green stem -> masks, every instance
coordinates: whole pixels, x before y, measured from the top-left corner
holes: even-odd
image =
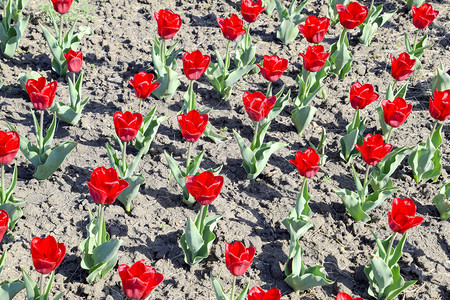
[[[253,139],[251,145],[251,150],[254,150],[257,142],[257,140],[259,129],[260,122],[258,122],[260,121],[256,122],[256,125],[254,134]]]
[[[311,72],[308,71],[307,74],[307,76],[305,80],[305,87],[304,94],[304,98],[306,98],[308,94],[310,89],[309,84],[310,79],[311,75]]]
[[[193,80],[190,80],[189,87],[189,95],[188,112],[195,109],[195,97],[193,89]]]
[[[139,111],[137,112],[141,113],[142,100],[140,97],[139,107]]]
[[[101,245],[103,242],[103,230],[105,225],[104,216],[104,205],[100,204],[99,205],[98,211],[99,210],[97,222],[97,230],[98,228],[97,235],[97,246]]]
[[[395,88],[396,86],[398,81],[396,79],[392,87],[392,90],[395,98]]]
[[[370,10],[373,6],[374,2],[374,0],[371,1]]]
[[[300,206],[299,201],[301,197],[297,197],[296,205],[295,209],[296,209],[297,216],[300,216],[302,213],[302,211],[300,211]],[[303,190],[305,186],[307,179],[307,177],[304,177],[301,187],[300,193],[304,194],[303,193]]]
[[[233,281],[232,285],[231,296],[230,300],[234,300],[234,294],[236,282],[236,276],[233,275]]]
[[[189,144],[187,152],[186,165],[186,171],[186,175],[188,175],[190,174],[187,174],[189,172],[187,172],[189,167],[191,163],[191,152],[193,143],[192,142],[188,142]]]
[[[44,114],[44,110],[40,110],[40,117],[39,140],[39,152],[41,155],[44,151],[44,147],[43,130],[43,124]]]
[[[388,246],[386,255],[385,262],[388,263],[392,247],[393,247],[393,245],[397,232],[394,232],[392,236]]]
[[[366,191],[368,183],[369,173],[370,169],[370,165],[368,163],[366,169],[365,174],[363,186],[363,190],[364,194],[363,196],[362,203],[364,203],[367,195],[366,194],[367,192]]]
[[[43,299],[44,299],[45,290],[44,289],[44,274],[41,274],[40,277],[40,298]]]
[[[1,202],[2,204],[6,203],[6,194],[4,178],[5,174],[4,170],[4,166],[2,163],[1,168]]]
[[[127,142],[124,142],[123,148],[122,159],[122,170],[124,178],[127,176],[125,176],[127,169],[126,156],[126,152]]]
[[[251,23],[248,23],[248,25],[246,33],[245,48],[246,49],[248,49],[248,43],[250,40],[250,27]]]
[[[199,231],[200,235],[202,235],[203,234],[204,220],[206,217],[209,205],[202,205],[202,208],[200,212],[199,224],[196,224],[197,227]]]
[[[390,129],[388,135],[386,139],[386,143],[389,143],[390,137],[393,130],[393,127],[390,127]]]
[[[413,52],[415,52],[416,48],[416,43],[418,35],[420,29],[417,29],[415,35],[413,45],[412,49],[413,47]]]
[[[271,82],[270,80],[267,88],[266,97],[269,97],[271,95],[270,92],[271,87],[272,83],[272,80]]]
[[[59,41],[61,49],[65,50],[63,48],[62,32],[63,30],[63,16],[65,15],[61,14],[60,15],[60,21],[59,36]]]
[[[430,138],[432,137],[435,131],[439,121],[440,120],[436,119],[433,125],[432,129],[430,133]]]
[[[228,40],[226,46],[226,51],[225,62],[224,69],[225,67],[224,73],[227,74],[228,72],[228,71],[230,64],[230,57],[229,48],[230,40]],[[224,77],[226,77],[225,75]]]
[[[165,39],[162,39],[160,51],[161,61],[163,65],[164,68],[166,64],[166,43]]]
[[[359,116],[360,114],[359,115],[360,110],[358,108],[355,113],[351,124],[352,124],[352,129],[355,129],[356,124]]]

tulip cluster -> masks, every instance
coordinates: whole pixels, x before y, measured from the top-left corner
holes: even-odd
[[[28,1],[21,1],[19,5],[16,0],[4,0],[2,8],[3,9],[2,16],[2,21],[0,25],[2,27],[0,31],[0,49],[3,55],[7,58],[12,58],[14,55],[19,45],[21,39],[24,35],[30,16],[24,17],[22,11],[28,3]]]

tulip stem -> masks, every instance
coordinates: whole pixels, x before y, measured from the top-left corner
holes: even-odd
[[[103,242],[103,235],[105,223],[104,220],[104,205],[100,204],[98,210],[99,210],[98,214],[97,227],[97,246],[101,245]]]
[[[63,28],[63,16],[65,15],[61,14],[60,15],[60,21],[59,36],[59,40],[60,46],[64,51],[63,46],[62,34]]]
[[[393,130],[393,127],[390,127],[390,129],[388,135],[386,139],[386,143],[389,143],[389,141],[391,134]]]
[[[360,115],[360,111],[361,110],[357,109],[354,115],[351,125],[352,130],[354,130],[356,128],[356,124],[358,119]]]
[[[254,134],[253,139],[251,145],[251,150],[254,150],[256,146],[257,140],[259,129],[260,122],[258,122],[260,121],[256,122],[256,125]]]
[[[392,91],[394,95],[395,98],[395,88],[396,86],[398,81],[396,79],[392,87]]]
[[[374,0],[372,0],[371,3],[370,7],[371,9],[374,5],[372,4],[374,4]]]
[[[417,29],[415,33],[415,35],[412,49],[413,51],[414,53],[416,49],[416,43],[418,35],[420,29]]]
[[[189,91],[188,89],[189,95],[189,100],[187,112],[188,112],[195,109],[195,97],[193,89],[193,80],[190,80],[189,87]]]
[[[234,294],[236,282],[236,276],[233,275],[233,281],[232,285],[231,296],[230,300],[234,300]]]
[[[6,203],[6,196],[5,185],[4,178],[5,174],[4,170],[4,166],[5,165],[1,164],[1,202],[2,204]]]
[[[45,298],[43,297],[45,293],[44,288],[44,274],[41,274],[40,277],[40,296],[43,298],[41,299]]]
[[[436,119],[433,125],[432,129],[430,133],[430,138],[432,137],[435,131],[439,121],[440,120]]]
[[[166,44],[165,39],[162,39],[160,51],[161,61],[163,65],[163,67],[165,67],[166,61],[165,50],[166,52]]]
[[[309,81],[311,72],[308,71],[307,74],[305,81],[305,88],[304,93],[305,99],[308,94],[309,92],[309,88],[310,89],[308,85],[309,85]]]
[[[272,82],[270,80],[267,88],[266,97],[272,96],[271,95],[270,91]]]
[[[40,117],[39,134],[39,152],[41,155],[44,151],[44,147],[43,130],[43,124],[44,114],[44,110],[40,110]]]
[[[193,144],[192,142],[188,142],[189,144],[187,152],[186,165],[186,175],[190,175],[188,173],[188,169],[190,165],[191,161],[191,152],[192,144]]]
[[[142,99],[143,98],[140,98],[139,107],[139,113],[141,113]]]
[[[198,229],[201,236],[203,233],[204,221],[206,217],[209,205],[202,205],[202,210],[201,208],[199,219],[196,221],[198,221],[198,225],[197,223],[196,226]]]
[[[392,247],[393,247],[393,243],[395,239],[397,232],[394,232],[389,243],[386,254],[385,262],[388,263]]]
[[[244,41],[245,49],[243,50],[247,50],[248,48],[248,43],[250,40],[250,24],[252,23],[248,23],[248,26],[246,31],[245,42]]]
[[[367,168],[366,168],[364,180],[363,187],[363,191],[364,193],[362,201],[364,204],[366,196],[367,192],[368,179],[369,177],[370,166],[371,165],[367,164]]]
[[[230,59],[229,46],[230,42],[228,39],[226,46],[226,51],[225,62],[224,69],[225,67],[224,73],[227,74],[230,64]]]
[[[297,197],[296,205],[295,209],[296,209],[297,216],[298,218],[301,214],[302,216],[302,211],[300,211],[300,205],[299,200],[300,202],[301,197]],[[303,191],[305,187],[307,181],[307,177],[305,176],[302,182],[300,193],[303,194]]]
[[[124,142],[123,148],[122,159],[122,166],[123,178],[124,178],[127,176],[125,175],[127,170],[126,156],[126,152],[127,142]]]

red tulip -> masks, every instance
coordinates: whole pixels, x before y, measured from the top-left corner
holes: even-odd
[[[3,237],[6,232],[8,228],[9,221],[9,217],[8,213],[4,210],[0,210],[0,242],[2,241]]]
[[[255,248],[253,247],[246,248],[239,240],[233,244],[226,243],[225,248],[225,260],[227,269],[231,272],[232,275],[236,276],[240,276],[244,274],[249,267],[253,260],[255,253]]]
[[[217,22],[225,38],[231,41],[233,41],[237,39],[237,37],[246,33],[246,31],[243,27],[243,22],[236,14],[232,14],[230,18],[217,18]]]
[[[200,137],[204,131],[208,123],[209,118],[207,114],[201,114],[196,110],[191,110],[185,115],[181,114],[177,116],[177,120],[181,128],[183,137],[189,142],[193,143],[197,141]]]
[[[329,20],[327,17],[317,18],[315,15],[311,15],[306,18],[304,25],[298,25],[299,30],[309,43],[319,44],[324,38],[329,26]]]
[[[140,128],[143,121],[143,116],[139,113],[132,114],[131,112],[127,111],[125,113],[117,112],[114,113],[113,119],[116,133],[120,140],[124,142],[129,142],[135,138]]]
[[[38,237],[34,237],[31,242],[31,252],[34,268],[35,266],[36,271],[42,274],[48,274],[57,268],[63,260],[66,253],[66,248],[64,243],[58,243],[54,237],[49,235],[43,239]]]
[[[317,153],[313,148],[309,148],[303,152],[299,151],[295,154],[295,159],[290,159],[289,162],[296,166],[301,176],[308,178],[312,178],[318,172],[319,168],[318,164],[320,160],[320,156]]]
[[[417,208],[413,200],[407,198],[403,199],[399,198],[394,198],[392,204],[392,212],[388,212],[388,222],[391,229],[395,232],[403,234],[409,229],[416,226],[421,224],[425,220],[419,216],[414,216]]]
[[[104,166],[97,168],[91,173],[90,182],[87,182],[90,194],[94,202],[101,204],[111,204],[115,201],[117,196],[130,185],[128,183],[126,180],[120,180],[117,171],[113,168],[106,169]]]
[[[26,89],[29,95],[31,101],[35,109],[40,110],[44,110],[52,106],[54,98],[56,94],[57,84],[56,80],[46,85],[46,77],[41,77],[37,80],[29,79],[26,84]]]
[[[154,75],[150,73],[147,73],[142,71],[140,72],[134,76],[134,82],[133,80],[129,80],[128,82],[134,89],[136,97],[140,99],[144,99],[148,97],[154,91],[160,86],[160,83],[156,82],[152,82],[154,79]]]
[[[61,14],[66,14],[69,10],[72,4],[73,0],[51,0],[53,4],[54,8],[55,11]]]
[[[186,176],[185,181],[186,187],[188,191],[195,199],[199,204],[204,205],[208,205],[212,203],[216,199],[222,188],[225,179],[221,176],[215,176],[211,171],[206,171],[196,175],[190,175]]]
[[[159,36],[164,39],[171,39],[180,29],[182,22],[180,15],[177,14],[170,10],[164,10],[162,9],[158,12],[154,12],[154,17],[157,22],[157,27],[158,27],[157,31]]]
[[[275,288],[273,288],[265,292],[260,288],[255,286],[249,292],[248,296],[248,300],[280,300],[281,296],[281,293],[279,289]]]
[[[253,93],[245,92],[243,95],[243,100],[245,108],[250,118],[254,121],[258,122],[267,117],[271,110],[275,104],[277,99],[276,96],[267,97],[261,92],[258,91]]]
[[[343,292],[341,292],[337,294],[336,299],[337,300],[363,300],[363,298],[357,297],[358,298],[353,298],[349,295]]]
[[[430,96],[429,103],[429,111],[431,116],[435,119],[440,120],[438,121],[443,121],[447,120],[450,116],[450,89],[448,89],[444,91],[438,91],[437,88],[434,92],[434,101]]]
[[[303,57],[303,67],[307,70],[311,72],[318,72],[325,64],[327,60],[331,53],[327,53],[322,45],[316,45],[314,46],[308,46],[306,53],[299,53],[299,55]]]
[[[124,264],[119,265],[118,272],[122,282],[123,291],[126,296],[131,299],[146,299],[149,295],[152,290],[162,282],[164,278],[162,274],[157,272],[153,267],[144,264],[145,259],[143,259],[133,264],[130,268],[128,265]]]
[[[402,81],[406,79],[411,74],[415,71],[411,69],[413,68],[416,62],[416,59],[411,59],[409,54],[405,52],[402,52],[396,60],[390,53],[391,62],[392,66],[391,67],[391,74],[393,78],[397,81]]]
[[[339,14],[339,19],[342,26],[347,29],[353,29],[358,26],[362,24],[365,20],[367,16],[369,11],[367,7],[363,6],[356,2],[352,2],[347,6],[340,4],[336,4],[336,8]]]
[[[432,5],[431,5],[427,3],[423,3],[421,7],[418,7],[412,6],[412,10],[413,24],[416,28],[421,29],[423,29],[429,26],[439,14],[439,11],[434,11]]]
[[[412,104],[407,104],[405,100],[400,97],[396,97],[393,102],[385,98],[382,102],[382,106],[384,117],[385,123],[392,127],[398,127],[402,125],[406,120],[410,114],[412,110]]]
[[[67,62],[68,70],[73,73],[76,73],[80,71],[82,64],[83,59],[82,52],[80,51],[77,52],[70,49],[68,53],[64,53],[64,56]]]
[[[355,147],[361,154],[364,161],[369,165],[373,166],[377,164],[392,150],[393,146],[389,144],[383,142],[383,136],[379,134],[373,135],[372,136],[369,132],[364,139],[363,145],[356,144]]]
[[[258,63],[257,65],[261,71],[261,75],[267,80],[273,82],[278,80],[286,69],[287,69],[288,65],[289,64],[287,59],[282,59],[275,55],[272,56],[264,55],[264,59],[261,67]]]
[[[242,0],[241,3],[241,13],[243,17],[244,20],[250,23],[251,23],[255,22],[259,14],[263,12],[265,9],[262,5],[262,1],[258,0],[256,3],[251,0]]]
[[[187,52],[184,54],[182,59],[183,63],[183,69],[186,76],[189,80],[196,80],[202,76],[208,67],[210,62],[210,56],[204,55],[198,50],[191,53]]]
[[[18,133],[14,131],[6,132],[0,130],[0,164],[5,165],[11,163],[18,151],[20,146],[20,139]]]
[[[375,101],[379,98],[379,96],[374,90],[373,86],[370,84],[366,84],[362,85],[358,82],[355,82],[352,86],[350,92],[350,100],[351,106],[355,109],[364,109],[366,106]]]

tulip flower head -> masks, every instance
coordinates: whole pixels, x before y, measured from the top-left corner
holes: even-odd
[[[267,80],[273,82],[278,80],[286,69],[287,69],[288,65],[289,64],[287,59],[282,59],[280,58],[276,55],[269,56],[264,54],[264,58],[262,66],[258,64],[257,65],[261,71],[261,75]]]
[[[68,53],[64,53],[64,56],[66,60],[68,68],[69,71],[73,73],[77,73],[80,71],[82,64],[83,59],[82,52],[80,51],[74,51],[70,49]]]
[[[64,243],[57,243],[56,239],[52,236],[48,236],[43,239],[38,237],[34,237],[31,242],[31,252],[34,268],[35,266],[36,271],[42,274],[49,274],[59,266],[63,259],[66,253],[66,248]]]
[[[177,14],[170,10],[164,10],[162,9],[158,12],[154,12],[154,17],[157,22],[157,31],[159,36],[164,39],[171,39],[180,29],[182,22],[180,15]]]
[[[364,22],[368,15],[369,9],[365,6],[363,6],[356,2],[352,2],[347,6],[341,4],[337,4],[336,7],[339,15],[339,19],[342,26],[347,29],[353,29],[360,25]]]
[[[134,80],[129,80],[128,82],[134,89],[136,97],[140,99],[144,99],[148,97],[154,91],[161,85],[157,82],[153,82],[154,78],[154,74],[148,73],[142,71],[140,72],[134,76]]]
[[[207,114],[201,114],[196,110],[191,110],[185,115],[181,114],[177,116],[177,120],[181,128],[183,137],[189,142],[192,143],[196,142],[200,138],[207,126],[209,118]]]
[[[259,0],[255,3],[253,0],[242,0],[241,3],[241,13],[243,17],[244,20],[250,23],[252,23],[256,21],[259,14],[263,12],[266,8],[262,7],[262,2],[263,1]]]
[[[358,298],[353,298],[349,295],[343,292],[341,292],[337,294],[336,299],[337,300],[363,300],[363,298],[357,297]]]
[[[4,210],[0,209],[0,242],[2,241],[3,237],[6,232],[8,228],[9,221],[9,217],[8,213]]]
[[[97,168],[92,172],[90,179],[87,183],[91,197],[92,197],[93,201],[101,205],[106,204],[112,204],[116,199],[119,194],[129,186],[129,183],[125,180],[120,180],[117,171],[113,168],[106,169],[104,166]]]
[[[320,156],[317,153],[313,148],[309,148],[303,152],[299,151],[295,154],[295,159],[290,159],[289,162],[297,167],[300,175],[307,178],[312,178],[318,171],[320,167],[318,165],[320,160]]]
[[[412,6],[412,12],[413,24],[416,28],[421,29],[423,29],[427,27],[435,20],[439,13],[439,11],[433,9],[432,5],[428,3],[423,3],[421,7]]]
[[[188,191],[200,205],[208,205],[212,203],[216,199],[222,188],[225,179],[221,176],[215,176],[211,171],[206,171],[196,175],[190,175],[186,176],[185,181],[186,187]]]
[[[227,269],[231,272],[232,275],[236,276],[240,276],[244,274],[247,270],[252,262],[255,254],[255,248],[253,247],[246,248],[239,240],[233,244],[226,243],[225,248],[225,260]]]
[[[125,113],[115,112],[113,118],[115,130],[117,135],[121,141],[125,142],[129,142],[135,138],[143,122],[143,116],[139,113],[132,114],[131,112],[127,111]]]
[[[402,125],[406,120],[410,114],[412,110],[412,104],[408,104],[402,97],[396,97],[393,102],[385,98],[382,102],[382,106],[385,123],[392,127],[398,127]]]
[[[20,146],[20,139],[18,133],[15,131],[5,132],[0,130],[0,164],[5,165],[11,163],[18,151]]]
[[[443,122],[444,121],[450,118],[450,89],[448,89],[444,91],[438,91],[437,88],[434,92],[434,98],[433,100],[430,96],[429,103],[429,111],[431,116],[435,119]]]
[[[55,11],[61,14],[65,14],[69,11],[72,4],[73,0],[51,0],[53,4],[54,8]]]
[[[26,84],[26,89],[32,103],[35,109],[40,110],[44,110],[52,106],[57,89],[57,82],[55,81],[46,84],[47,82],[45,77],[41,77],[37,80],[29,79]]]
[[[186,76],[190,80],[196,80],[200,78],[205,72],[209,65],[210,61],[210,56],[204,55],[198,50],[191,53],[187,52],[184,54],[182,59],[183,63],[183,70]]]
[[[392,205],[392,211],[388,213],[388,222],[391,229],[395,232],[402,234],[411,228],[421,224],[425,220],[419,216],[415,216],[416,210],[417,208],[413,200],[407,198],[403,199],[399,198],[394,198]]]
[[[310,43],[318,44],[323,41],[325,35],[329,27],[329,19],[326,17],[318,18],[313,15],[311,15],[306,18],[304,25],[300,24],[297,26],[300,32],[306,39]]]
[[[270,289],[266,292],[259,287],[255,286],[249,291],[248,296],[248,300],[280,300],[281,296],[281,293],[279,289],[275,288]]]
[[[149,295],[152,290],[162,282],[164,278],[162,274],[157,272],[153,267],[144,264],[145,259],[143,259],[133,264],[130,268],[128,265],[124,264],[119,265],[118,272],[122,282],[123,291],[126,296],[131,299],[146,299]]]
[[[416,62],[416,59],[411,59],[410,55],[408,53],[404,52],[400,54],[398,58],[394,58],[392,54],[390,55],[392,67],[391,65],[391,74],[393,78],[397,81],[402,81],[409,77],[414,71],[412,68],[413,68]]]
[[[379,134],[373,135],[372,136],[369,132],[364,139],[363,145],[355,145],[355,147],[361,154],[364,161],[369,165],[373,166],[377,164],[392,150],[393,146],[389,144],[383,142],[383,136]]]
[[[274,106],[276,102],[276,96],[267,97],[261,92],[258,91],[253,93],[245,92],[243,95],[243,100],[245,109],[249,116],[253,121],[258,122],[266,118]]]
[[[355,109],[364,109],[366,106],[375,101],[379,98],[379,96],[374,90],[373,86],[370,84],[366,84],[362,85],[358,82],[355,82],[352,86],[350,92],[350,100],[351,106]]]
[[[217,18],[217,22],[225,38],[231,41],[233,41],[237,39],[237,37],[246,33],[246,31],[243,27],[243,22],[236,14],[232,14],[230,18]]]
[[[306,53],[299,53],[300,57],[301,55],[303,59],[303,66],[307,71],[312,72],[317,72],[322,69],[322,68],[331,54],[326,52],[325,51],[324,47],[321,45],[317,45],[313,46],[308,46]]]

